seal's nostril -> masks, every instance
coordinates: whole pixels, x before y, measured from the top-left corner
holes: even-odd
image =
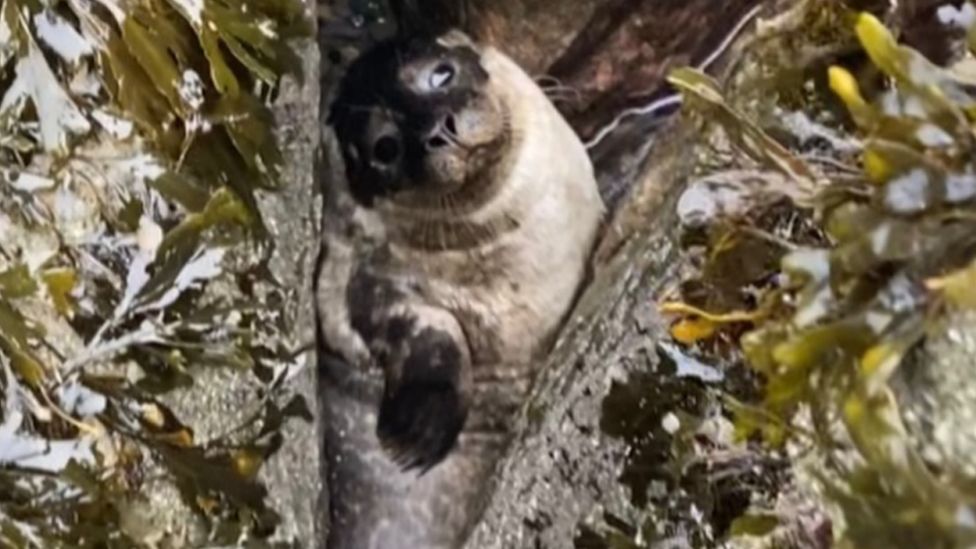
[[[427,150],[433,150],[445,147],[457,142],[457,128],[455,119],[453,115],[449,114],[441,119],[439,123],[435,125],[427,141]]]
[[[428,149],[432,149],[430,150],[441,148],[446,146],[450,143],[443,137],[439,135],[434,135],[436,136],[431,137],[427,142]]]
[[[399,158],[400,152],[400,148],[399,141],[393,136],[387,135],[381,137],[374,143],[373,152],[374,159],[383,164],[390,164],[394,162]]]

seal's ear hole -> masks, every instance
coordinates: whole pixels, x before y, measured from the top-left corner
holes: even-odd
[[[401,150],[399,141],[396,137],[389,135],[383,135],[374,142],[373,149],[373,156],[376,161],[385,164],[392,164],[399,158]]]
[[[455,66],[448,62],[441,62],[433,68],[429,76],[428,81],[429,86],[433,89],[444,88],[450,85],[454,79],[456,72]]]

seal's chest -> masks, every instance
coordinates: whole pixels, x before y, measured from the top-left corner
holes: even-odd
[[[454,313],[464,326],[476,355],[487,361],[526,362],[535,357],[568,309],[584,268],[587,240],[568,233],[553,234],[548,229],[525,223],[516,230],[469,250],[434,253],[403,249],[395,252],[401,263],[413,265],[420,269],[421,292],[425,298]]]

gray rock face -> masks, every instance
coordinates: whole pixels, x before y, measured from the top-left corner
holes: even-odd
[[[976,401],[976,378],[973,374],[976,363],[976,313],[964,311],[952,314],[947,320],[943,330],[927,341],[915,355],[900,380],[906,423],[923,457],[940,468],[968,478],[976,477]]]
[[[286,76],[273,108],[278,138],[283,155],[282,190],[258,195],[259,204],[274,250],[268,265],[278,289],[263,281],[253,289],[260,299],[278,291],[285,297],[278,311],[284,326],[298,327],[293,332],[274,334],[283,349],[307,349],[294,360],[299,365],[274,396],[281,405],[299,394],[309,405],[312,415],[316,416],[316,373],[313,349],[314,325],[310,295],[314,261],[318,248],[318,225],[322,216],[314,169],[319,142],[319,55],[314,39],[308,38],[295,45],[303,61],[304,81]],[[268,488],[268,505],[281,519],[269,542],[301,547],[314,547],[326,534],[327,501],[321,499],[323,491],[319,421],[286,421],[281,429],[282,445],[260,469],[258,480]],[[165,394],[160,400],[193,429],[199,441],[209,441],[233,432],[247,416],[261,409],[265,386],[249,371],[213,367],[194,370],[194,385]],[[212,533],[199,515],[184,502],[183,497],[168,475],[162,474],[144,486],[144,498],[133,500],[121,520],[123,529],[130,537],[161,547],[209,547]],[[212,290],[215,295],[236,291],[220,285]]]
[[[314,262],[318,247],[318,228],[321,210],[314,169],[318,149],[319,65],[318,49],[312,38],[295,45],[303,60],[304,82],[289,77],[285,79],[273,109],[279,142],[284,158],[281,191],[260,195],[259,205],[274,244],[274,254],[269,262],[272,274],[285,289],[286,300],[280,312],[297,331],[282,335],[282,346],[311,349],[314,336],[314,312],[309,299]],[[283,445],[261,469],[259,478],[268,488],[269,505],[281,515],[281,521],[272,540],[314,548],[326,531],[327,501],[321,498],[324,493],[320,446],[319,422],[289,421],[282,427]],[[212,368],[198,372],[193,388],[166,396],[166,400],[177,414],[195,427],[201,440],[231,431],[255,405],[257,385],[250,374]],[[285,382],[280,397],[284,403],[293,395],[302,395],[316,416],[316,375],[314,353],[307,350],[295,360],[304,366]],[[158,504],[162,509],[174,509],[172,523],[194,524],[193,517],[180,501],[178,492],[161,488]],[[185,543],[204,542],[203,532],[198,532]]]
[[[305,397],[316,420],[310,423],[290,421],[283,429],[285,444],[262,471],[262,479],[268,484],[273,505],[283,513],[283,521],[277,534],[280,539],[296,542],[304,547],[315,548],[327,530],[327,503],[323,472],[324,464],[320,457],[322,435],[316,411],[316,359],[311,344],[314,339],[314,309],[306,296],[310,295],[315,261],[319,246],[318,226],[321,215],[321,202],[315,170],[319,144],[319,85],[320,57],[315,39],[308,38],[298,48],[303,64],[304,82],[288,79],[283,85],[274,112],[285,163],[282,180],[287,185],[282,191],[265,196],[260,205],[277,244],[270,266],[276,278],[289,289],[288,313],[299,330],[290,335],[295,348],[304,345],[310,349],[297,359],[306,366],[287,382],[287,389]]]
[[[654,305],[655,297],[675,277],[679,267],[673,229],[678,223],[673,212],[679,189],[688,168],[690,155],[673,154],[688,144],[678,132],[653,158],[652,168],[641,181],[655,183],[643,193],[638,193],[629,205],[636,219],[638,211],[649,214],[627,239],[609,263],[600,266],[573,313],[527,403],[517,427],[517,438],[497,469],[494,487],[486,501],[483,518],[464,547],[470,549],[537,547],[572,547],[578,524],[601,505],[626,506],[627,493],[618,480],[627,450],[623,443],[600,432],[601,406],[613,380],[623,381],[629,373],[652,369],[656,361],[654,346],[666,331]]]

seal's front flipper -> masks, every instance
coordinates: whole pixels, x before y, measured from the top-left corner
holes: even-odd
[[[422,474],[444,459],[454,446],[465,423],[468,405],[464,381],[466,356],[462,344],[449,332],[428,326],[403,342],[405,353],[401,364],[389,364],[376,432],[383,446],[403,469],[420,469]]]
[[[393,280],[361,270],[353,280],[348,298],[352,325],[366,343],[374,363],[382,367],[385,379],[376,432],[382,446],[402,469],[419,469],[424,472],[441,462],[455,445],[466,420],[472,383],[471,361],[467,340],[459,323],[449,311],[423,302]]]

